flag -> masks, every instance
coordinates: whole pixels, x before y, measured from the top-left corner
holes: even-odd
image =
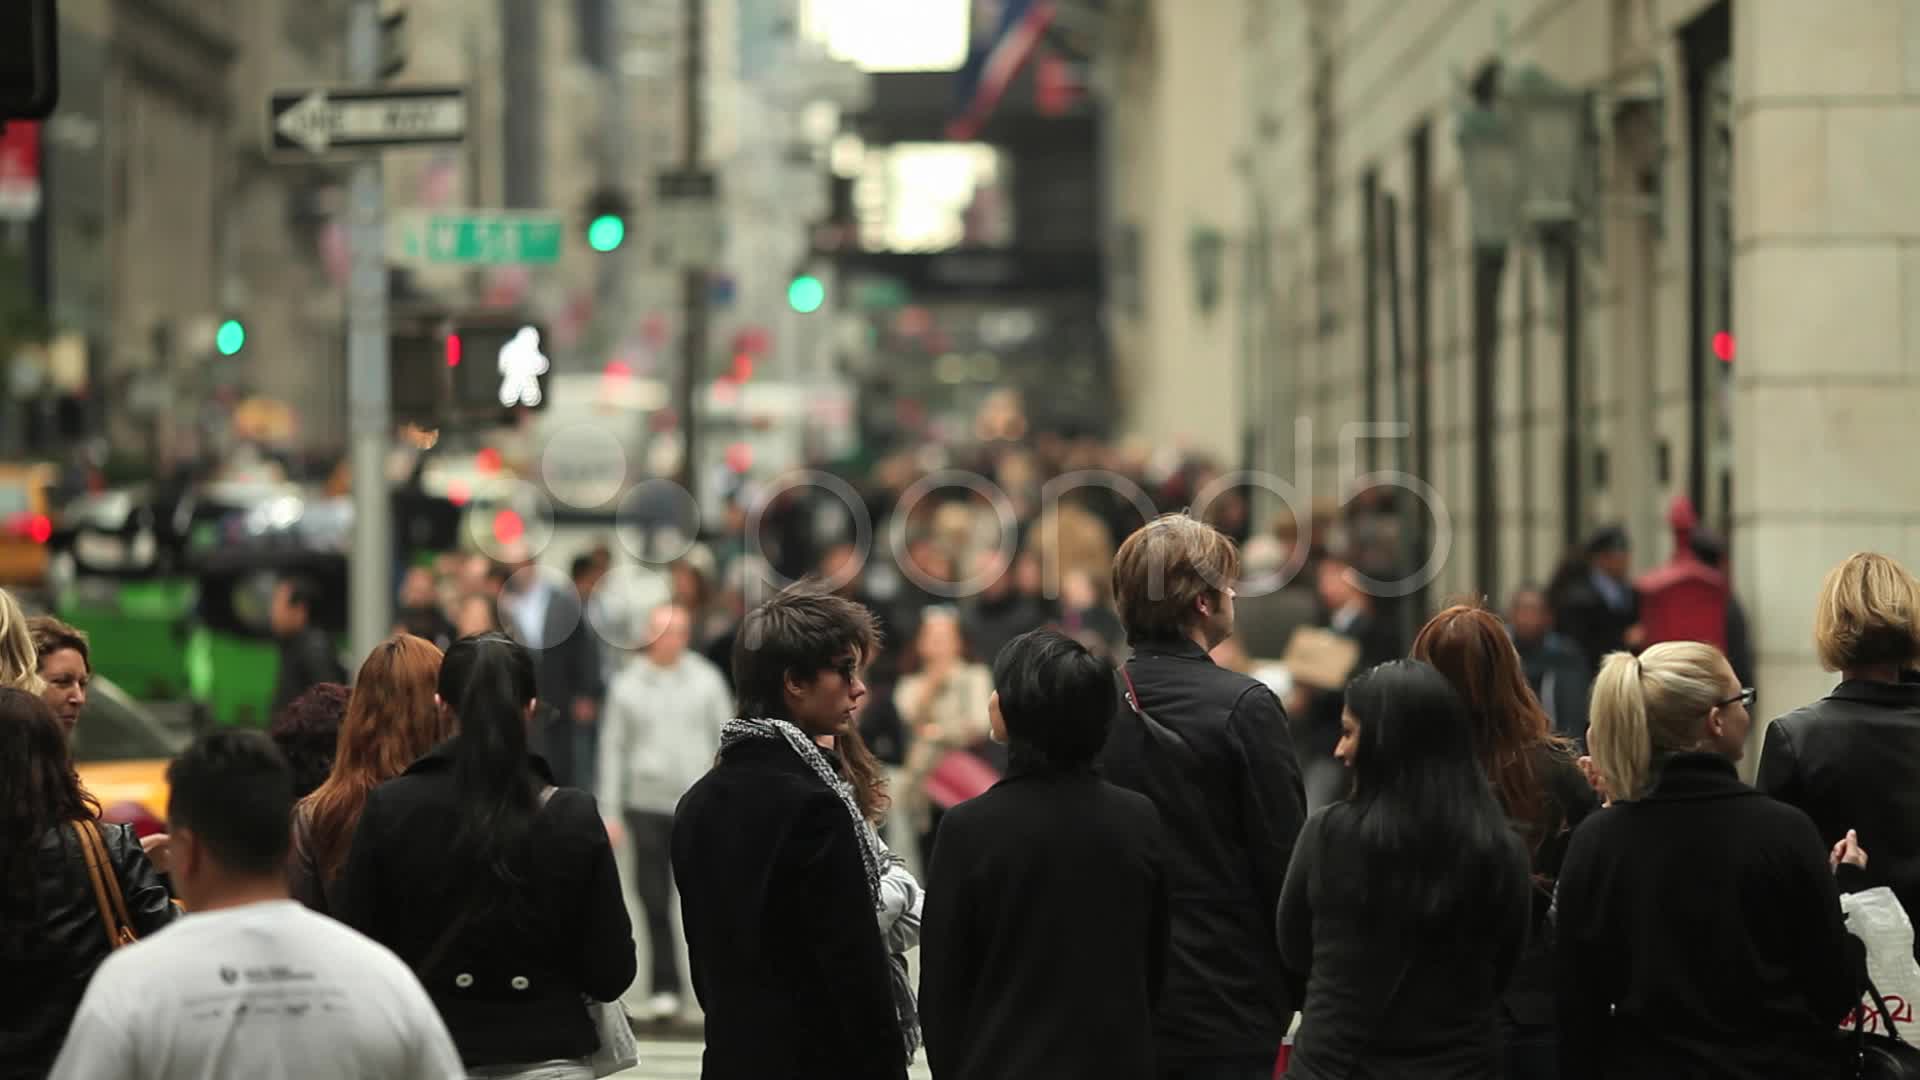
[[[957,76],[957,116],[948,124],[948,138],[959,140],[976,138],[983,128],[1014,78],[1032,56],[1056,14],[1056,0],[975,0],[971,18],[972,37],[967,58]]]

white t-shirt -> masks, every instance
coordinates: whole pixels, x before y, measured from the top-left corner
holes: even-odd
[[[287,899],[188,915],[147,939],[115,952],[100,966],[85,994],[51,1077],[55,1080],[383,1080],[443,1080],[467,1075],[446,1026],[415,975],[392,951],[345,926]]]

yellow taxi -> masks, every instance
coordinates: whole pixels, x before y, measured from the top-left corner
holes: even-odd
[[[37,587],[45,583],[49,562],[49,543],[53,530],[49,493],[56,479],[56,471],[49,464],[31,465],[0,465],[0,586],[19,587]]]
[[[100,802],[104,820],[133,825],[140,837],[164,832],[170,788],[165,777],[168,764],[186,743],[187,737],[169,730],[113,682],[95,674],[89,685],[87,701],[74,728],[73,752],[82,786]]]

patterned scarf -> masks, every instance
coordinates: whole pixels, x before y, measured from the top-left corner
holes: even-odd
[[[722,725],[720,755],[724,757],[730,748],[750,739],[782,739],[840,799],[849,814],[861,853],[870,896],[876,911],[882,910],[881,881],[892,868],[905,865],[904,860],[889,850],[859,809],[851,785],[839,775],[813,740],[793,724],[779,719],[733,719]],[[894,1002],[910,1064],[918,1050],[921,1038],[915,998],[903,955],[891,954],[888,966]]]

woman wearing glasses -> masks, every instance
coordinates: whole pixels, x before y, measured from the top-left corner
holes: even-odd
[[[1864,970],[1863,947],[1844,928],[1834,875],[1856,876],[1868,860],[1851,833],[1830,848],[1806,814],[1742,784],[1735,770],[1752,724],[1753,690],[1741,686],[1720,651],[1697,642],[1672,642],[1607,657],[1593,686],[1588,743],[1615,802],[1588,818],[1575,833],[1556,887],[1557,1007],[1563,1080],[1624,1080],[1645,1077],[1824,1077],[1837,1069],[1835,1028],[1855,1004]]]
[[[1759,790],[1806,811],[1828,843],[1838,842],[1853,827],[1874,857],[1859,888],[1890,886],[1911,917],[1920,917],[1920,681],[1912,670],[1920,656],[1920,582],[1897,562],[1882,555],[1861,552],[1835,567],[1824,580],[1815,608],[1814,641],[1824,668],[1840,673],[1841,681],[1826,697],[1781,716],[1767,727],[1756,780]]]

